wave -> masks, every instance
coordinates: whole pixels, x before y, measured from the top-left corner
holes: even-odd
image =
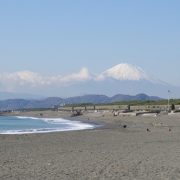
[[[62,129],[54,128],[48,128],[36,129],[32,129],[16,130],[11,130],[1,131],[0,134],[23,134],[38,133],[47,133],[54,132],[69,131],[81,130],[86,129],[92,129],[95,127],[83,128],[77,127],[79,128],[66,128]]]
[[[1,129],[0,134],[22,134],[39,133],[48,133],[52,132],[69,131],[82,130],[89,129],[93,129],[99,126],[100,125],[98,125],[83,123],[80,121],[73,121],[67,120],[60,118],[42,118],[30,117],[26,117],[16,116],[16,118],[21,119],[28,119],[37,120],[41,120],[49,124],[55,124],[59,125],[59,127],[51,128],[53,127],[47,128],[36,128],[28,129],[10,130],[2,130]]]
[[[77,126],[77,125],[80,126],[83,124],[83,126],[88,126],[86,127],[92,126],[91,124],[87,124],[83,123],[80,121],[73,121],[61,118],[42,118],[30,117],[22,116],[24,117],[20,116],[16,116],[17,118],[22,119],[29,119],[38,120],[42,120],[46,122],[46,123],[55,124],[60,124],[65,123],[65,124]]]

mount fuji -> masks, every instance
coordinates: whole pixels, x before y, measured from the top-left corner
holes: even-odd
[[[118,64],[118,65],[109,69],[97,76],[99,80],[103,80],[104,79],[109,78],[122,81],[125,80],[138,81],[142,80],[146,80],[152,83],[157,84],[165,84],[165,83],[157,79],[152,76],[149,75],[139,67],[135,65],[124,63],[120,64]]]
[[[70,87],[62,88],[60,93],[72,96],[72,92],[76,94],[102,94],[110,96],[112,96],[116,94],[122,94],[135,95],[140,93],[144,93],[149,95],[152,96],[158,96],[162,98],[180,98],[180,87],[177,87],[164,82],[150,75],[143,70],[139,67],[135,65],[126,63],[122,63],[115,66],[97,75],[93,74],[89,72],[90,77],[88,81],[84,82],[80,82],[77,84],[71,85]]]
[[[86,68],[83,69],[80,74],[76,74],[72,76],[68,76],[59,82],[58,80],[49,85],[39,87],[44,89],[49,94],[45,97],[53,97],[55,96],[63,98],[86,95],[100,95],[98,94],[105,95],[111,97],[118,94],[123,95],[128,95],[133,96],[139,94],[145,94],[149,96],[156,96],[167,99],[170,98],[180,98],[180,87],[174,86],[164,82],[147,73],[139,67],[135,65],[126,63],[121,63],[99,74],[95,74],[91,72]],[[39,96],[33,96],[22,94],[15,94],[4,92],[0,92],[0,100],[4,99],[17,98],[22,98],[26,97],[26,99],[33,99]],[[70,79],[70,83],[68,83],[67,79]],[[55,78],[49,78],[48,81]],[[38,94],[36,91],[32,91]],[[58,92],[56,91],[58,87]]]

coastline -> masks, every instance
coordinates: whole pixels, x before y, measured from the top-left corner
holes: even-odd
[[[83,115],[71,117],[71,113],[53,112],[42,113],[43,116],[39,116],[41,112],[22,112],[16,116],[47,117],[55,117],[95,124],[95,123],[104,125],[94,129],[83,130],[34,134],[12,135],[0,135],[0,150],[1,154],[0,167],[0,179],[87,179],[150,179],[180,179],[179,157],[180,133],[180,114],[170,115],[163,115],[155,117],[151,115],[143,116],[115,116],[111,113],[84,113]],[[126,124],[126,128],[122,127]],[[171,127],[171,131],[167,130]],[[149,130],[147,133],[147,127]]]

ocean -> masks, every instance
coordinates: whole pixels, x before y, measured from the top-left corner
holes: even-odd
[[[0,116],[0,134],[18,134],[37,133],[57,132],[60,131],[69,131],[78,130],[89,129],[93,129],[99,126],[99,125],[83,123],[79,121],[73,121],[67,120],[60,118],[40,118],[28,117],[8,116]]]

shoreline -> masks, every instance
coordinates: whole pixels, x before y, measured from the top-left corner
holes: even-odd
[[[31,114],[31,116],[27,116],[24,114],[17,115],[11,114],[5,114],[7,115],[2,117],[7,117],[8,124],[13,123],[14,127],[12,126],[6,127],[7,126],[1,123],[2,127],[0,129],[0,134],[8,135],[9,134],[13,135],[41,133],[61,132],[72,131],[78,131],[82,130],[95,129],[103,126],[104,125],[94,122],[90,122],[80,120],[77,118],[72,118],[68,116],[64,117],[64,118],[57,116],[35,116]],[[4,123],[6,120],[6,118],[2,118],[1,119]],[[39,125],[38,124],[36,126],[36,120],[38,120],[37,124],[38,123],[43,123]],[[30,128],[28,128],[26,124],[28,124]],[[22,119],[23,121],[20,120]],[[4,127],[5,129],[2,128]]]
[[[114,116],[110,113],[85,113],[80,116],[70,117],[71,113],[58,114],[57,112],[51,113],[47,112],[47,114],[43,113],[43,117],[55,117],[84,122],[89,123],[93,123],[103,124],[103,126],[98,128],[85,130],[69,131],[46,133],[38,133],[18,135],[0,135],[0,150],[1,154],[0,167],[0,179],[4,180],[7,179],[33,179],[68,179],[91,179],[95,180],[104,179],[129,179],[146,180],[157,179],[180,179],[179,157],[180,135],[180,114],[170,115],[150,116]],[[39,116],[38,112],[33,112],[35,117]],[[31,116],[33,113],[26,113],[26,116]],[[25,115],[25,112],[19,115]],[[126,128],[122,127],[126,124]],[[167,130],[171,127],[171,131]]]
[[[85,112],[81,115],[76,116],[72,116],[72,112],[66,112],[46,111],[33,111],[29,112],[11,113],[5,114],[5,116],[15,116],[43,118],[61,118],[66,120],[75,121],[79,121],[83,123],[91,124],[95,125],[99,125],[100,126],[92,129],[110,129],[114,130],[119,129],[117,130],[136,131],[141,131],[143,132],[147,130],[147,128],[152,130],[150,131],[155,132],[159,132],[162,127],[171,128],[178,129],[175,127],[180,127],[179,121],[180,117],[180,113],[174,113],[170,115],[166,114],[162,114],[157,116],[156,115],[155,113],[144,114],[144,115],[141,114],[137,116],[132,113],[131,112],[131,116],[128,112],[127,115],[122,114],[114,116],[112,112],[102,112],[104,111],[96,112]],[[173,126],[172,122],[168,119],[174,119],[173,123],[175,123]],[[128,127],[126,128],[122,128],[124,124]],[[92,130],[90,129],[81,129],[83,130],[82,131],[86,130]],[[59,132],[68,132],[66,131],[56,131]],[[82,130],[75,130],[76,131],[81,131]],[[166,132],[165,128],[164,129]]]

